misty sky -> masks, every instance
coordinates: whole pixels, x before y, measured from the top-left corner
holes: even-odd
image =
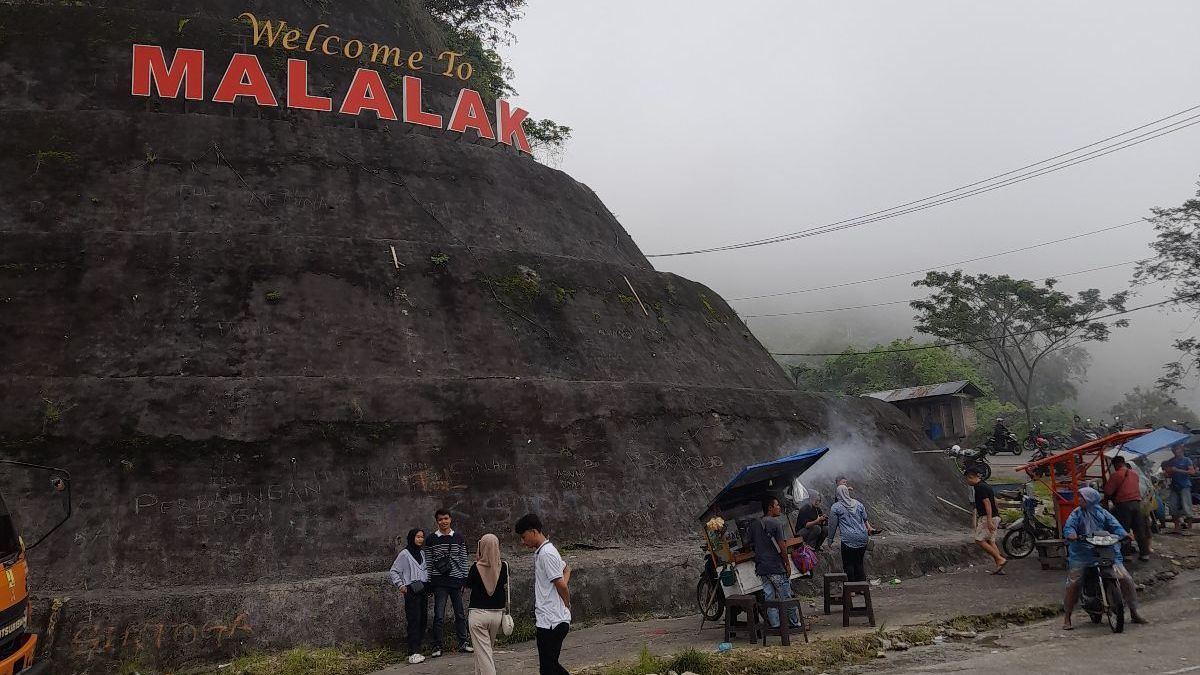
[[[1027,1],[773,2],[531,0],[525,18],[514,27],[520,42],[504,51],[515,70],[519,103],[537,117],[550,117],[576,130],[560,167],[595,190],[647,254],[714,246],[778,235],[883,209],[1022,166],[1200,104],[1200,2]],[[1150,206],[1176,206],[1195,193],[1200,174],[1200,125],[1044,177],[944,206],[834,234],[741,251],[652,260],[657,267],[710,285],[726,299],[820,286],[947,263],[1122,223],[1147,215]],[[1108,344],[1089,347],[1096,358],[1079,404],[1088,415],[1107,407],[1134,385],[1150,385],[1173,354],[1169,342],[1195,327],[1190,314],[1145,310]],[[773,351],[822,351],[912,335],[912,310],[901,306],[746,321]],[[966,270],[1037,278],[1145,257],[1153,229],[1141,225],[966,266]],[[800,311],[908,299],[920,295],[905,278],[829,291],[733,303],[741,315]],[[1132,266],[1063,278],[1063,289],[1122,290],[1132,274]],[[1163,288],[1142,288],[1131,306],[1163,299]],[[1200,393],[1194,388],[1179,398],[1200,410]]]

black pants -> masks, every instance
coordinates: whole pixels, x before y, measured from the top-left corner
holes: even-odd
[[[536,640],[539,659],[539,675],[569,675],[568,671],[559,663],[562,646],[570,628],[570,623],[559,623],[552,629],[536,628]]]
[[[432,634],[435,650],[441,650],[444,645],[444,623],[447,597],[450,599],[455,617],[455,625],[456,635],[460,646],[469,645],[468,624],[463,603],[463,593],[461,588],[441,586],[434,586],[434,622]]]
[[[850,547],[843,543],[841,546],[841,556],[843,572],[847,574],[847,580],[851,582],[862,581],[866,581],[866,577],[864,561],[865,561],[866,548],[856,548]]]
[[[1130,501],[1117,504],[1114,510],[1114,515],[1126,531],[1135,535],[1140,555],[1146,555],[1150,548],[1149,528],[1146,518],[1142,516],[1140,508],[1140,501]],[[1123,544],[1123,551],[1128,554],[1127,544]]]
[[[828,527],[823,525],[815,525],[802,529],[800,534],[804,542],[814,549],[820,549],[824,542],[828,536]]]
[[[428,593],[416,593],[409,591],[404,594],[404,604],[407,627],[407,642],[410,656],[419,652],[428,627]]]

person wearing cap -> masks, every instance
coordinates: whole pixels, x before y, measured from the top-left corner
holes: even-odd
[[[964,473],[965,480],[973,489],[973,497],[975,505],[975,520],[974,537],[976,544],[992,558],[996,566],[992,573],[994,575],[1005,575],[1004,568],[1008,561],[1001,554],[996,544],[996,533],[1001,520],[995,498],[994,490],[983,480],[978,468],[970,467]]]

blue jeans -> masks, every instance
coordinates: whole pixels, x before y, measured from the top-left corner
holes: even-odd
[[[786,575],[779,574],[760,577],[763,585],[764,600],[791,599],[793,595],[789,579]],[[769,608],[767,612],[767,621],[771,628],[778,628],[780,624],[779,609]],[[793,627],[800,627],[800,622],[798,608],[793,607],[788,610],[789,625]]]

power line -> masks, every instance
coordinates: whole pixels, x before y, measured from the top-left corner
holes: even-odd
[[[899,300],[863,305],[779,313],[740,316],[743,319],[782,317],[791,316],[834,312],[888,306],[913,302],[925,298],[915,298],[907,300]],[[1058,274],[1044,277],[1044,279],[1054,279],[1121,267],[1143,262],[1147,259],[1129,261]]]
[[[1054,161],[1160,123],[1200,108],[1194,106],[1163,118],[1035,163],[916,200],[853,218],[769,238],[709,248],[649,255],[646,257],[670,257],[733,250],[784,242],[834,232],[880,221],[923,210],[1012,185],[1045,175],[1140,144],[1200,123],[1200,115],[1194,115],[1178,121],[1059,162],[1043,166]],[[1006,176],[1014,176],[993,185],[985,185]],[[1043,168],[1023,173],[1019,172],[1039,166]],[[984,186],[959,194],[955,194],[977,186]]]
[[[897,273],[871,278],[825,286],[791,291],[733,298],[731,302],[778,297],[833,289],[891,279],[934,271],[947,268],[991,259],[1098,234],[1131,226],[1145,221],[1145,219],[1139,219],[1124,223],[1062,238],[973,258],[944,264],[932,267]]]
[[[1030,330],[1012,333],[999,337],[979,338],[970,340],[933,344],[906,348],[883,350],[874,350],[861,352],[819,353],[792,353],[770,352],[775,356],[818,356],[822,357],[878,354],[901,353],[958,346],[963,346],[1006,339],[1028,335],[1042,331],[1073,327],[1131,313],[1150,308],[1187,301],[1200,298],[1200,292],[1107,314],[1101,315],[1078,321],[1059,324],[1054,324]]]

